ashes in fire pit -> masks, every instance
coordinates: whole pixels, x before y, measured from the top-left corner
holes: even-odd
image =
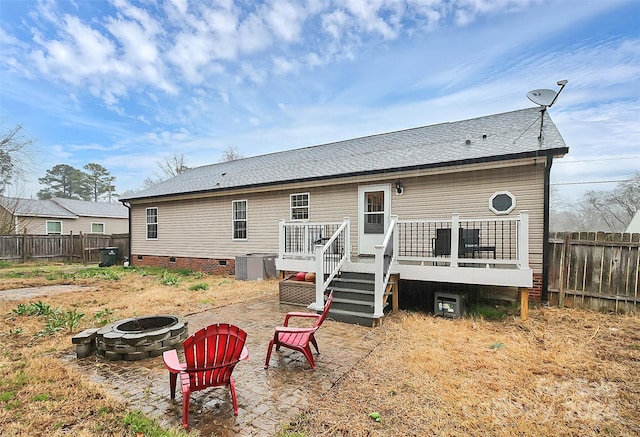
[[[186,321],[182,322],[178,317],[170,315],[157,315],[122,320],[98,330],[96,334],[96,345],[99,354],[110,360],[123,360],[134,361],[161,355],[165,351],[174,348],[188,336]]]

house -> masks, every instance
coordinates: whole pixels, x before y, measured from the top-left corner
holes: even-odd
[[[537,107],[460,121],[438,124],[263,155],[195,168],[153,187],[121,199],[130,209],[131,237],[131,260],[134,265],[151,265],[232,273],[237,259],[245,254],[274,253],[279,271],[303,271],[316,273],[315,299],[310,308],[321,309],[325,289],[351,289],[365,283],[372,288],[367,318],[375,321],[383,317],[389,292],[396,297],[403,280],[518,287],[524,302],[546,300],[547,239],[549,224],[549,181],[552,162],[569,151],[548,113]],[[335,312],[351,310],[340,308],[341,303],[357,301],[355,291],[348,297],[334,299]]]
[[[54,198],[50,200],[39,200],[0,196],[0,230],[6,234],[18,233],[41,234],[90,234],[111,234],[128,233],[128,210],[120,203],[105,203],[59,198]]]
[[[640,233],[640,210],[638,210],[634,215],[631,221],[627,227],[625,232],[628,233]]]

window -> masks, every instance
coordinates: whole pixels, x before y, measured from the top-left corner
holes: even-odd
[[[240,201],[233,201],[232,205],[233,239],[235,240],[243,240],[247,239],[247,200],[242,200]]]
[[[147,235],[147,239],[158,239],[158,208],[147,208],[146,211]]]
[[[385,215],[384,206],[384,191],[373,191],[369,192],[365,192],[364,233],[367,234],[384,234],[384,219]]]
[[[490,210],[497,214],[503,215],[508,214],[515,208],[516,204],[516,199],[514,195],[507,191],[497,192],[492,195],[489,201],[489,206]]]
[[[92,222],[91,225],[91,233],[102,234],[104,234],[104,230],[105,226],[104,223],[96,223]]]
[[[47,221],[46,224],[46,233],[49,234],[62,234],[62,223],[59,221]]]
[[[300,193],[298,194],[292,194],[290,197],[291,220],[309,220],[309,193]]]

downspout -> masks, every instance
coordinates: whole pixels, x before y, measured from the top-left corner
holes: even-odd
[[[548,305],[548,293],[549,271],[550,243],[549,244],[550,210],[550,175],[553,162],[553,156],[548,155],[545,162],[544,179],[544,203],[543,232],[543,262],[541,300],[543,305]]]
[[[129,248],[127,256],[128,261],[130,266],[132,265],[131,251],[132,251],[131,237],[132,233],[132,226],[131,207],[129,203],[125,201],[121,201],[121,202],[128,210],[128,235],[129,245],[128,243]]]

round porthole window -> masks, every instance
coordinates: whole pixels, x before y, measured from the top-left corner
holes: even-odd
[[[516,200],[514,195],[507,191],[497,192],[492,195],[489,201],[489,206],[490,210],[497,214],[508,214],[515,208],[516,204]]]

